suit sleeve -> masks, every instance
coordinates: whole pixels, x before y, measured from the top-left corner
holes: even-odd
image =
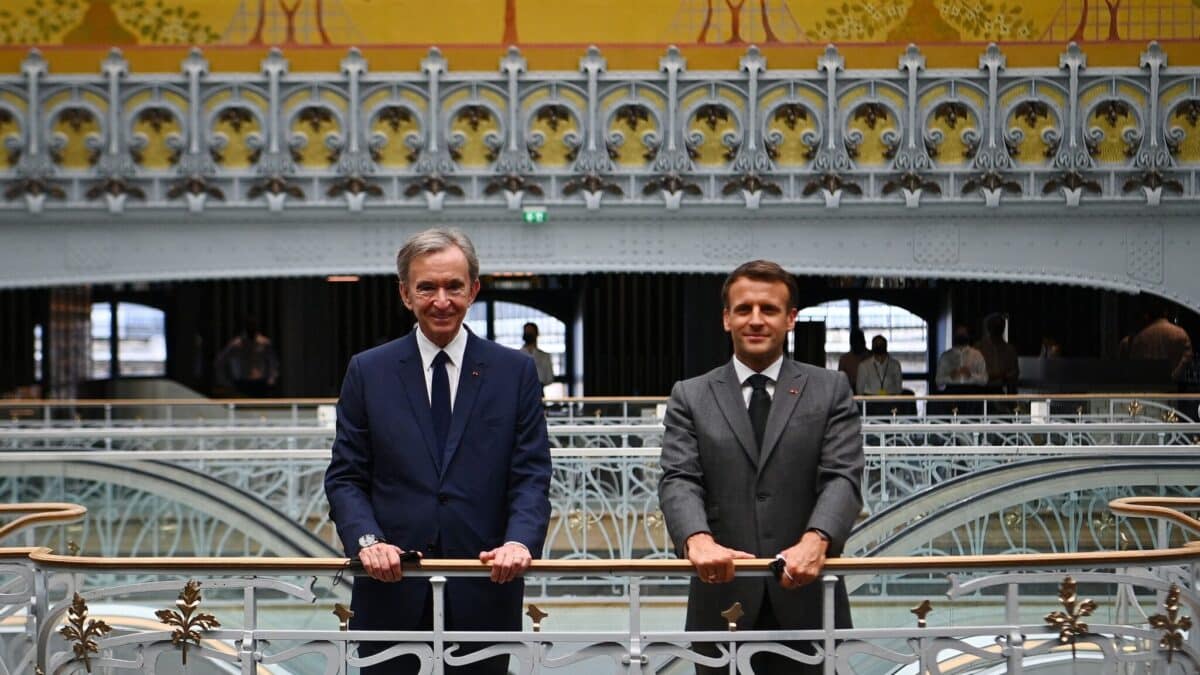
[[[664,519],[678,556],[686,557],[686,540],[693,534],[710,531],[705,508],[706,492],[692,410],[686,398],[684,385],[680,382],[673,386],[664,419],[665,429],[660,456],[662,474],[659,485],[659,500]],[[838,376],[845,383],[847,378]]]
[[[370,492],[373,458],[370,434],[364,398],[361,371],[357,356],[350,361],[337,405],[336,435],[332,448],[330,464],[325,475],[325,489],[331,515],[348,557],[356,558],[359,550],[358,539],[368,533],[382,535],[382,530],[376,520],[372,505]]]
[[[508,504],[509,510],[505,541],[515,541],[524,544],[535,558],[541,558],[550,516],[549,487],[552,469],[545,414],[542,403],[542,388],[533,359],[525,358],[521,363],[519,399],[516,422],[517,426],[508,479]]]
[[[839,555],[862,508],[861,481],[865,463],[860,426],[859,412],[853,401],[845,378],[836,378],[834,396],[827,420],[816,482],[817,496],[807,527],[825,532],[830,538],[829,555]]]

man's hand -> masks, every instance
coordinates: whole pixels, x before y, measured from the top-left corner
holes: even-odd
[[[816,579],[821,572],[825,560],[828,543],[819,533],[810,530],[805,533],[797,544],[781,552],[785,562],[784,572],[780,577],[780,585],[787,589],[794,589],[810,583]]]
[[[398,547],[384,542],[380,542],[360,549],[358,556],[363,565],[366,572],[371,578],[381,581],[390,582],[401,581],[403,573],[400,556],[404,551]]]
[[[735,574],[734,559],[752,559],[756,556],[746,552],[725,547],[717,543],[710,533],[695,533],[686,540],[687,557],[694,567],[699,578],[705,583],[726,583],[734,579]]]
[[[510,542],[489,551],[479,553],[480,562],[491,563],[491,581],[498,583],[506,583],[520,577],[530,567],[532,560],[529,550],[523,545]]]

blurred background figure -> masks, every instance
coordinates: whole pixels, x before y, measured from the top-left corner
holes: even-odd
[[[854,393],[859,394],[866,393],[858,389],[857,384],[859,366],[870,354],[867,350],[864,331],[856,328],[851,331],[849,336],[850,350],[839,359],[837,369],[846,374]]]
[[[987,374],[987,386],[999,393],[1016,394],[1019,375],[1019,364],[1016,350],[1004,339],[1007,325],[1006,317],[1000,313],[992,313],[984,319],[984,336],[978,343],[977,348],[984,358]]]
[[[535,363],[539,380],[543,387],[555,382],[555,377],[551,355],[537,346],[539,332],[537,324],[533,322],[526,322],[523,327],[523,343],[521,350],[531,356]]]
[[[279,363],[270,339],[261,333],[256,318],[248,315],[243,322],[243,330],[230,340],[214,361],[215,379],[217,386],[227,391],[231,389],[244,396],[256,398],[269,396],[278,379]]]
[[[875,335],[872,340],[871,352],[868,358],[862,361],[858,367],[856,391],[859,395],[868,396],[898,395],[902,393],[903,386],[900,362],[888,354],[888,344],[884,335]]]
[[[970,332],[966,325],[960,324],[955,327],[952,340],[952,347],[941,354],[938,361],[935,381],[938,386],[943,388],[948,392],[955,388],[968,387],[980,387],[986,384],[988,380],[987,368],[982,353],[970,345]]]
[[[1171,380],[1178,383],[1192,360],[1192,345],[1187,331],[1168,320],[1168,307],[1163,303],[1155,301],[1149,314],[1150,322],[1130,339],[1128,351],[1129,358],[1135,360],[1166,360],[1170,368]]]

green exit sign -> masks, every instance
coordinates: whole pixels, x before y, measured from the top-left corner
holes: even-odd
[[[525,223],[543,223],[548,222],[548,216],[547,209],[543,207],[524,207],[522,214],[522,218]]]

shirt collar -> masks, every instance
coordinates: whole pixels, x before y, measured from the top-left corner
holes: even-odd
[[[745,384],[747,378],[759,371],[756,371],[744,364],[735,356],[732,360],[739,383]],[[784,356],[782,355],[769,366],[760,372],[774,382],[778,382]]]
[[[464,326],[460,325],[458,333],[444,348],[439,347],[423,334],[419,326],[416,327],[416,339],[424,368],[430,367],[434,358],[439,351],[445,351],[450,360],[450,364],[461,369],[463,361],[469,332]]]

